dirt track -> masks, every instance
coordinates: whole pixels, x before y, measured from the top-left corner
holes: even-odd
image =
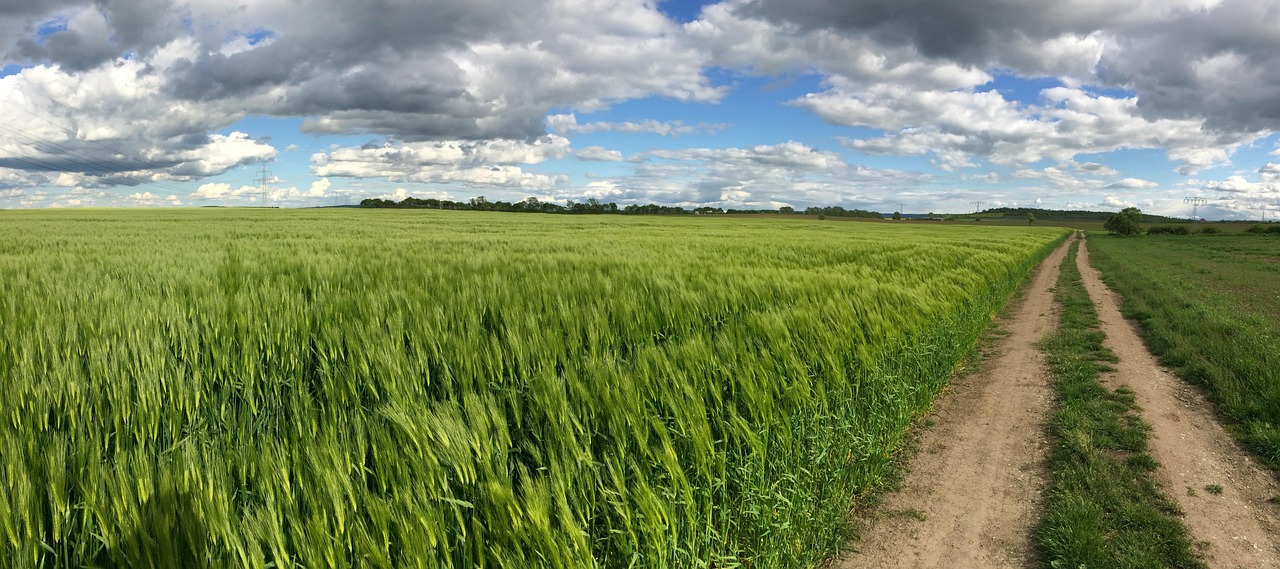
[[[936,425],[921,434],[920,454],[914,458],[900,490],[888,496],[854,548],[834,562],[834,567],[1030,567],[1035,563],[1031,532],[1040,514],[1041,492],[1046,487],[1044,422],[1052,407],[1047,369],[1036,343],[1057,325],[1052,291],[1067,245],[1062,246],[1041,264],[1010,319],[999,322],[1006,333],[989,351],[980,372],[954,381],[939,399],[928,419]],[[1134,324],[1120,316],[1117,297],[1107,289],[1089,263],[1087,251],[1083,246],[1077,261],[1084,283],[1098,310],[1107,345],[1121,360],[1102,381],[1110,387],[1125,385],[1134,391],[1143,418],[1152,425],[1149,450],[1161,465],[1155,476],[1165,492],[1186,510],[1185,521],[1211,568],[1280,568],[1280,505],[1268,501],[1280,495],[1277,477],[1241,450],[1217,420],[1205,397],[1161,368],[1142,343]],[[1220,486],[1220,494],[1205,489]]]
[[[1267,501],[1280,493],[1275,477],[1242,451],[1215,418],[1211,406],[1200,393],[1161,368],[1142,342],[1134,323],[1121,317],[1117,296],[1106,288],[1095,269],[1088,265],[1087,249],[1082,248],[1077,260],[1085,285],[1098,310],[1106,338],[1105,345],[1119,356],[1117,371],[1104,377],[1109,386],[1125,385],[1134,391],[1144,419],[1152,425],[1150,452],[1161,465],[1156,477],[1167,494],[1179,503],[1186,513],[1185,520],[1195,542],[1207,542],[1206,558],[1211,567],[1280,568],[1280,506]],[[1214,494],[1205,489],[1213,484],[1222,486],[1221,494]]]
[[[1044,464],[1047,453],[1043,423],[1052,405],[1047,369],[1036,343],[1057,325],[1052,290],[1067,248],[1064,244],[1040,265],[1010,319],[999,323],[1008,334],[991,346],[980,372],[955,380],[939,399],[929,417],[936,425],[921,434],[920,449],[900,490],[886,497],[876,521],[863,531],[862,539],[833,565],[840,568],[869,567],[1026,567],[1033,557],[1031,530],[1038,518],[1046,476]]]

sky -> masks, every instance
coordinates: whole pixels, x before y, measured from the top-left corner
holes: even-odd
[[[354,204],[365,198],[527,199],[752,208],[831,206],[912,213],[971,211],[999,206],[1114,211],[1127,206],[1175,217],[1199,216],[1211,219],[1280,219],[1280,0],[727,0],[723,2],[616,0],[0,0],[0,208],[83,207],[308,206]]]

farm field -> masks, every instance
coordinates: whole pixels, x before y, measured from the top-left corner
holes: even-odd
[[[1182,378],[1203,387],[1241,441],[1272,468],[1280,467],[1280,340],[1280,298],[1275,291],[1280,279],[1280,239],[1265,235],[1226,235],[1222,236],[1179,236],[1130,239],[1099,236],[1091,240],[1094,264],[1103,272],[1109,286],[1123,296],[1125,314],[1140,321],[1147,347]]]
[[[1030,268],[1069,232],[1051,227],[958,227],[733,219],[610,218],[465,212],[328,210],[0,211],[0,418],[0,567],[58,566],[797,567],[810,566],[843,546],[850,503],[882,483],[908,424],[926,407]]]

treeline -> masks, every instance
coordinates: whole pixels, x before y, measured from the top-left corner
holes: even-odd
[[[430,209],[532,213],[583,214],[664,215],[677,215],[690,214],[703,215],[726,214],[793,214],[798,212],[792,207],[783,207],[776,210],[762,209],[743,210],[714,207],[701,207],[692,209],[654,204],[619,206],[612,202],[602,202],[594,198],[581,202],[568,201],[565,205],[530,197],[518,202],[491,201],[480,195],[465,202],[430,198],[426,199],[408,197],[398,202],[391,200],[372,198],[361,200],[360,207],[366,208]],[[829,207],[809,207],[802,213],[810,215],[883,219],[883,215],[877,212],[833,206]]]
[[[1113,213],[1105,212],[1074,210],[1058,210],[1035,208],[1015,208],[1001,207],[988,209],[978,214],[979,217],[983,215],[1001,214],[1005,217],[1024,218],[1029,213],[1033,214],[1037,219],[1044,220],[1071,221],[1107,221]],[[1185,222],[1186,220],[1157,215],[1142,213],[1138,222],[1145,223],[1170,223]]]

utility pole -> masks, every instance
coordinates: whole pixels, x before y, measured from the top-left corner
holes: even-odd
[[[899,213],[905,216],[905,203],[899,203],[899,210],[898,208]]]
[[[974,214],[977,215],[981,210],[984,203],[985,202],[979,201],[973,201],[972,203],[974,206]]]
[[[1193,204],[1193,220],[1199,221],[1198,213],[1198,206],[1205,204],[1208,202],[1207,198],[1199,197],[1184,197],[1184,203]]]
[[[258,179],[261,195],[260,202],[260,207],[266,207],[269,185],[271,178],[266,164],[264,163],[261,168],[260,175]]]

